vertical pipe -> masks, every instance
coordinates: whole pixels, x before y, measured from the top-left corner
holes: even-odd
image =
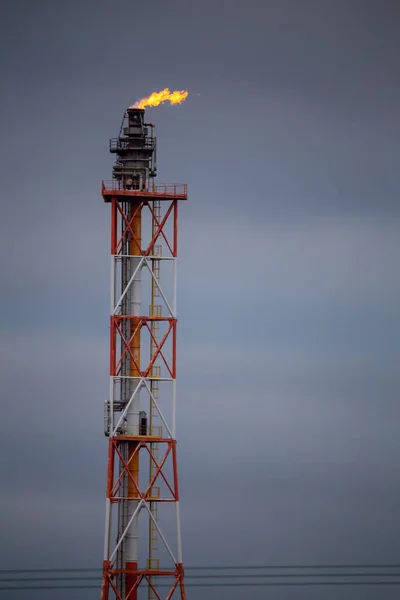
[[[105,532],[104,539],[104,552],[103,557],[104,561],[108,560],[109,556],[110,540],[110,536],[111,530],[110,532],[111,516],[111,503],[109,499],[110,498],[106,498]]]
[[[117,201],[115,197],[112,198],[111,215],[111,253],[112,255],[117,254],[117,248],[116,250],[117,242]]]
[[[130,350],[134,357],[137,366],[130,359],[129,377],[134,378],[141,377],[140,368],[140,330],[139,326],[141,309],[141,272],[139,268],[128,292],[128,307],[129,315],[134,318],[130,319],[131,325],[131,335]],[[137,507],[138,502],[134,500],[138,495],[137,490],[131,478],[139,485],[139,451],[136,451],[138,442],[128,442],[128,456],[130,477],[127,484],[128,492],[127,521],[131,518]],[[133,217],[132,224],[133,234],[137,241],[132,238],[129,243],[130,264],[131,272],[135,271],[141,259],[138,242],[141,248],[141,209],[139,201],[132,201],[130,211]],[[132,571],[137,571],[138,561],[138,516],[133,521],[126,536],[125,553],[125,569]],[[140,394],[138,389],[126,416],[127,434],[137,436],[139,432]],[[133,574],[126,574],[126,595],[129,594],[136,582],[137,576]],[[130,395],[132,395],[137,384],[137,379],[130,379]],[[130,595],[130,600],[136,600],[138,590],[134,589]]]
[[[158,518],[157,501],[149,501],[148,540],[148,568],[153,569],[157,568],[158,562],[154,555],[157,545],[157,530],[155,524]],[[158,314],[154,307],[156,298],[158,294],[156,281],[160,278],[160,260],[154,258],[156,251],[156,247],[154,243],[149,250],[152,256],[151,263],[151,271],[152,275],[151,286],[151,314]],[[161,217],[161,205],[160,201],[154,199],[152,203],[151,238],[153,240],[157,230],[157,223]],[[149,483],[153,480],[155,469],[153,457],[158,458],[158,443],[150,442],[149,471]],[[150,363],[157,348],[154,340],[158,337],[158,323],[151,321],[151,333],[154,338],[150,342]],[[150,407],[149,432],[152,436],[154,432],[154,422],[153,417],[157,414],[155,410],[153,398],[150,396]],[[156,583],[156,580],[150,576],[148,590],[148,600],[156,600],[157,596],[154,592],[153,587]],[[150,392],[153,397],[158,394],[159,387],[159,383],[151,379],[150,384]],[[152,486],[149,494],[153,497],[154,491]],[[151,190],[156,190],[152,179]],[[154,369],[150,368],[150,376]]]
[[[116,233],[116,206],[114,198],[112,203],[111,232],[111,261],[110,302],[110,314],[111,318],[110,329],[110,378],[109,385],[110,419],[109,426],[110,436],[112,436],[114,415],[114,377],[115,355],[115,346],[116,342],[115,329],[113,326],[113,317],[115,298],[115,257],[114,257]],[[109,557],[111,530],[112,504],[110,498],[113,478],[114,458],[111,438],[109,441],[108,458],[107,488],[106,493],[105,527],[104,542],[104,561],[108,561]]]
[[[110,420],[109,424],[110,430],[110,435],[111,437],[114,427],[114,416],[113,412],[114,408],[114,379],[111,375],[110,379],[109,388],[110,408]]]
[[[176,318],[177,310],[177,259],[176,256],[173,260],[173,302],[172,306],[173,310],[173,317]]]
[[[176,381],[177,380],[173,379],[172,384],[172,409],[171,428],[172,438],[176,440]]]
[[[104,550],[104,560],[108,562],[109,556],[110,539],[111,529],[111,520],[112,504],[111,500],[113,484],[114,474],[114,451],[113,440],[109,439],[108,458],[107,484],[106,489],[106,512],[105,527]]]
[[[172,417],[171,430],[173,438],[176,439],[176,379],[174,376],[172,383]],[[173,260],[173,300],[172,304],[173,312],[173,316],[176,320],[177,310],[177,259],[176,256]],[[173,335],[176,336],[176,327],[174,327]],[[173,366],[175,371],[174,364]]]
[[[178,482],[176,452],[176,445],[174,451],[174,473],[176,480],[176,485],[175,490],[178,495],[178,499],[175,503],[176,515],[176,527],[177,555],[178,562],[181,566],[183,559],[182,552],[181,529],[180,515]],[[177,201],[176,203],[174,213],[174,249],[173,272],[173,315],[176,320],[177,317],[177,236],[178,224]],[[176,366],[175,362],[176,358],[176,351],[174,347],[175,360],[174,361],[174,378],[172,384],[172,434],[174,441],[176,438]],[[176,326],[175,324],[174,333],[174,346],[175,348],[176,334]],[[184,598],[184,591],[181,586],[182,596]]]
[[[112,356],[112,360],[110,366],[110,382],[109,391],[110,413],[110,435],[112,435],[113,428],[114,422],[114,377],[115,355],[115,349],[116,341],[115,330],[111,323],[110,330],[110,336],[112,347],[110,350],[110,359]],[[116,272],[115,265],[115,257],[112,253],[111,258],[111,273],[110,296],[110,311],[111,319],[114,312],[115,300],[115,286],[116,282],[115,273]]]
[[[173,234],[174,238],[173,245],[173,254],[175,258],[177,257],[178,249],[178,201],[174,199],[174,230]]]
[[[175,504],[176,510],[176,523],[177,545],[177,555],[178,563],[181,564],[183,560],[182,553],[181,528],[180,515],[180,509],[179,502],[178,500]]]
[[[111,212],[111,262],[110,266],[111,270],[110,293],[110,360],[109,401],[110,405],[109,416],[109,432],[110,438],[109,442],[108,457],[107,487],[106,494],[105,528],[104,541],[104,564],[108,564],[110,552],[110,544],[112,520],[112,503],[110,499],[113,478],[114,458],[112,443],[111,438],[114,426],[114,379],[116,339],[115,330],[113,323],[113,316],[115,300],[115,289],[116,279],[115,275],[116,269],[114,251],[115,253],[117,223],[116,210],[116,202],[113,198]],[[102,595],[102,600],[107,600],[108,596],[108,585],[103,578]]]
[[[111,263],[110,265],[111,271],[110,290],[110,315],[114,315],[115,301],[115,295],[116,297],[115,290],[115,256],[113,253],[111,256]]]

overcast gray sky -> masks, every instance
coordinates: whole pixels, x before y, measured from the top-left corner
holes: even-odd
[[[100,181],[111,177],[113,159],[108,152],[108,138],[117,135],[124,109],[138,98],[165,87],[190,90],[188,101],[178,107],[163,106],[146,111],[157,126],[159,181],[187,181],[190,199],[180,212],[179,305],[179,456],[184,557],[186,565],[400,562],[399,391],[399,260],[400,42],[400,3],[388,0],[154,0],[149,2],[90,0],[2,0],[0,21],[1,195],[2,342],[0,368],[2,386],[0,519],[2,568],[101,566],[107,445],[102,433],[103,402],[108,392],[109,212],[100,195]],[[325,600],[397,599],[398,588],[322,589]],[[321,589],[267,589],[271,600],[320,599]],[[248,590],[207,590],[207,597],[242,599]],[[97,589],[73,593],[74,599],[98,598]],[[251,589],[254,599],[266,599],[266,590]],[[190,590],[189,598],[200,600],[202,590]]]

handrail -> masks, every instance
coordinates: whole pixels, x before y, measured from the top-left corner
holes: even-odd
[[[114,151],[127,149],[131,149],[132,140],[128,139],[112,138],[109,141],[110,151]],[[155,142],[156,138],[152,137],[145,137],[144,140],[143,147],[148,148],[152,148],[155,146]]]
[[[180,196],[187,196],[187,184],[173,183],[149,183],[140,189],[139,188],[139,182],[133,181],[129,187],[123,180],[114,179],[112,180],[104,180],[102,183],[102,192],[104,193],[108,191],[123,191],[132,192],[145,195],[151,195],[155,194],[159,196],[169,196],[173,197]],[[137,186],[135,190],[135,185]]]

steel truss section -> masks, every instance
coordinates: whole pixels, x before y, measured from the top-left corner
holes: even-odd
[[[154,456],[151,445],[154,441],[154,436],[115,436],[110,439],[109,444],[109,453],[107,485],[107,498],[113,503],[120,502],[126,500],[142,500],[145,502],[153,501],[162,502],[175,502],[179,501],[177,469],[176,440],[167,438],[157,438],[157,443],[165,447],[164,453],[161,459]],[[141,450],[147,452],[150,459],[154,465],[155,471],[152,477],[144,489],[140,489],[140,485],[133,476],[130,467]],[[162,479],[170,495],[164,498],[157,495],[153,495],[154,486],[158,484]],[[133,492],[127,496],[121,495],[123,477],[125,476],[132,481]],[[135,449],[128,459],[125,458],[121,450],[121,446],[126,442],[135,442]],[[166,474],[164,468],[169,457],[172,458],[173,472],[172,481],[170,476]],[[120,469],[117,477],[115,473],[115,458],[119,459]]]
[[[176,277],[178,201],[187,199],[186,186],[160,184],[151,191],[130,191],[118,187],[118,181],[102,185],[103,199],[111,205],[111,291],[110,314],[110,388],[108,426],[109,439],[106,496],[106,516],[101,600],[138,600],[140,590],[146,586],[149,598],[156,600],[185,599],[184,575],[181,544],[176,440],[175,436],[176,356],[177,323],[176,310]],[[154,568],[151,560],[141,569],[136,561],[126,561],[121,565],[121,552],[134,526],[136,527],[141,513],[147,515],[151,528],[160,539],[170,560],[170,566],[166,568]],[[149,272],[152,289],[150,314],[130,313],[128,307],[142,270]],[[134,430],[125,427],[126,417],[138,408],[141,393],[149,400],[151,416],[156,415],[160,424],[142,431],[139,423]],[[176,530],[176,544],[171,544],[164,534],[154,508],[159,503],[175,505]],[[166,293],[154,268],[154,261],[172,261],[172,296]],[[144,240],[137,222],[146,216],[151,219],[152,229],[148,240]],[[166,400],[159,396],[158,382],[170,387],[170,418],[166,417]],[[167,314],[163,317],[153,304],[154,295],[163,300]],[[141,464],[147,465],[149,476],[146,481],[139,477],[139,454]],[[143,347],[149,348],[148,359],[144,357]],[[163,204],[163,211],[157,208],[155,202]],[[162,580],[162,590],[158,588],[156,582]],[[117,521],[116,540],[112,541]],[[160,250],[161,244],[166,254]]]
[[[110,589],[114,592],[116,600],[131,600],[141,584],[145,583],[152,591],[158,600],[171,600],[178,587],[181,598],[185,598],[184,575],[182,564],[178,564],[174,570],[160,570],[156,569],[134,570],[114,569],[109,561],[104,561],[103,565],[102,600],[109,600],[109,593]],[[120,593],[115,583],[115,578],[121,575],[129,575],[134,577],[136,581],[127,595],[123,596]],[[169,580],[173,580],[166,595],[161,596],[158,589],[153,582],[153,577],[162,577]]]
[[[135,256],[150,256],[154,247],[158,241],[162,240],[168,249],[170,257],[177,257],[177,233],[178,203],[178,199],[166,200],[167,206],[164,215],[160,221],[153,208],[149,199],[142,199],[136,200],[131,215],[127,214],[124,208],[124,203],[116,197],[112,197],[111,204],[111,254],[116,255],[121,254],[124,246],[123,243],[128,237],[135,249]],[[148,209],[152,218],[156,225],[155,231],[145,248],[142,248],[141,242],[134,230],[134,220],[145,211],[143,209]],[[171,220],[173,220],[173,235],[171,240],[166,233],[166,226]],[[118,217],[121,217],[121,228],[118,227]],[[126,196],[122,199],[126,202]]]
[[[145,317],[121,316],[111,316],[110,327],[110,372],[112,377],[118,377],[121,373],[121,368],[124,358],[128,355],[141,377],[148,377],[157,358],[161,358],[171,378],[176,378],[176,319],[159,317]],[[149,336],[154,345],[154,349],[150,357],[149,363],[144,368],[138,363],[138,358],[132,350],[132,345],[138,333],[144,330]],[[168,325],[166,330],[159,343],[153,334],[150,324],[154,321],[165,323]],[[163,348],[168,339],[172,345],[172,360],[168,360],[163,352]],[[129,340],[124,336],[122,324],[127,321],[130,321],[132,326]],[[118,358],[117,354],[118,341],[122,347],[122,351]]]

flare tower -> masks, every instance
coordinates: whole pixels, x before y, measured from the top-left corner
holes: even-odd
[[[109,441],[108,458],[104,555],[101,600],[169,600],[174,597],[185,600],[184,576],[181,545],[176,440],[176,351],[177,329],[176,302],[176,268],[178,232],[178,203],[187,199],[187,184],[156,184],[156,142],[153,123],[145,123],[145,110],[131,107],[125,112],[118,138],[110,139],[110,151],[116,155],[112,181],[102,181],[102,197],[111,207],[111,294],[110,317],[110,377],[109,398],[105,403],[104,428]]]

